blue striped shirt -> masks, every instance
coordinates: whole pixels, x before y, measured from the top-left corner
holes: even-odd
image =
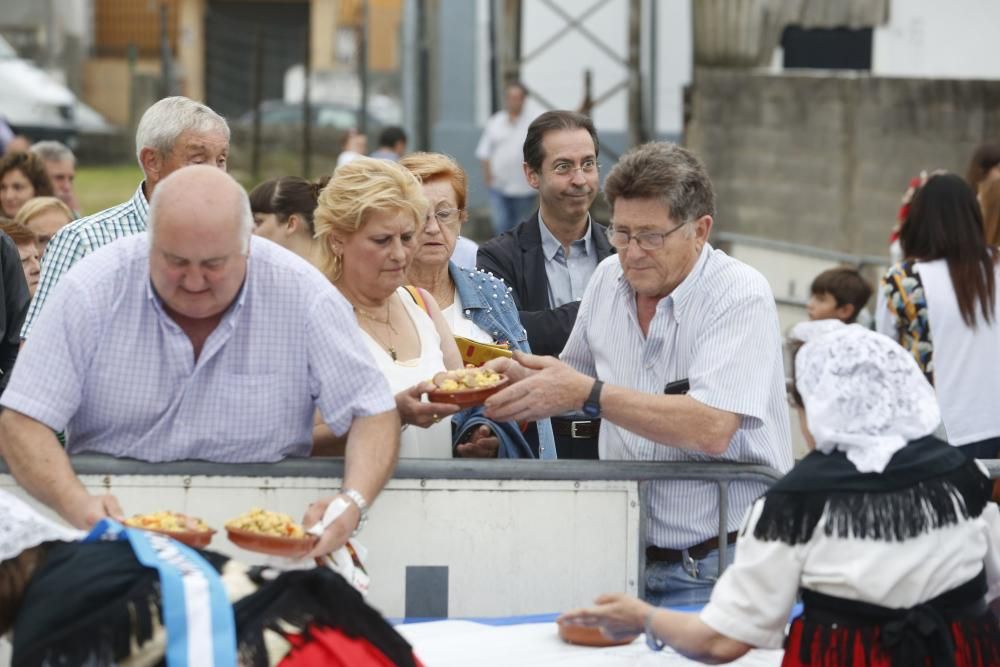
[[[195,359],[190,339],[165,312],[149,278],[149,241],[145,233],[115,242],[85,258],[64,276],[21,353],[1,403],[56,430],[66,429],[68,453],[91,452],[155,461],[194,459],[222,462],[269,462],[310,453],[315,409],[335,434],[347,432],[354,418],[396,409],[394,398],[365,345],[350,304],[319,271],[294,254],[266,240],[252,237],[246,279],[237,297]]]
[[[598,267],[583,299],[572,332],[561,357],[579,371],[599,378],[605,382],[644,393],[662,394],[667,383],[687,379],[691,382],[688,396],[706,405],[740,415],[741,423],[724,455],[714,456],[645,439],[606,420],[602,421],[599,444],[601,459],[624,460],[743,462],[768,465],[781,471],[790,470],[792,459],[780,332],[775,302],[767,281],[755,270],[706,244],[692,271],[673,292],[658,303],[646,337],[639,326],[634,292],[626,280],[618,256],[607,257]],[[651,484],[648,512],[647,542],[660,547],[683,549],[718,534],[718,494],[716,484],[692,481],[664,481]],[[736,482],[730,485],[729,531],[737,530],[748,507],[767,488],[759,482]]]
[[[149,209],[141,182],[131,199],[116,206],[72,222],[58,231],[51,240],[42,259],[40,280],[26,319],[21,330],[21,338],[26,339],[43,306],[48,300],[55,286],[66,272],[78,261],[95,250],[117,239],[146,231]]]

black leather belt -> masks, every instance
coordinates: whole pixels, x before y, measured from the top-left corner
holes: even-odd
[[[554,434],[557,436],[566,437],[574,439],[595,439],[598,437],[601,423],[601,419],[587,420],[573,420],[561,418],[552,418],[551,422]]]
[[[685,549],[679,549],[663,548],[655,546],[648,546],[646,550],[646,561],[653,562],[682,563],[684,559],[684,551],[691,558],[695,560],[702,560],[712,551],[718,549],[720,539],[716,536]],[[738,531],[733,531],[727,535],[727,544],[731,545],[735,543],[738,535]]]

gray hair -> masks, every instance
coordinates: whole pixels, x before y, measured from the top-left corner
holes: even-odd
[[[136,133],[136,154],[141,166],[141,151],[145,148],[153,149],[165,155],[171,152],[179,137],[186,131],[200,133],[219,132],[223,134],[228,142],[230,138],[229,126],[224,118],[207,106],[182,96],[174,96],[159,100],[146,110],[139,122]]]
[[[53,140],[46,140],[37,142],[31,146],[30,150],[45,162],[59,162],[68,160],[76,164],[76,157],[70,148],[61,142]]]
[[[715,217],[715,197],[712,185],[706,169],[694,153],[678,145],[665,142],[651,142],[632,149],[623,155],[607,177],[604,188],[605,196],[613,209],[617,198],[634,199],[658,199],[665,204],[671,217],[679,224],[694,221],[706,215]]]

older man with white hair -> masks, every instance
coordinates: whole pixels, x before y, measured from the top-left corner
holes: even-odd
[[[109,245],[83,260],[63,277],[23,348],[0,406],[0,452],[21,486],[77,527],[87,527],[103,516],[122,516],[113,496],[92,496],[75,476],[67,454],[89,452],[156,462],[191,459],[221,462],[270,462],[311,453],[315,412],[336,436],[347,434],[343,500],[348,510],[328,528],[319,550],[342,546],[391,474],[398,452],[400,423],[388,385],[362,341],[350,304],[314,267],[292,253],[251,235],[253,219],[246,193],[228,174],[205,165],[181,169],[161,182],[151,200],[150,231]],[[334,496],[313,504],[311,516],[320,516]],[[64,452],[52,431],[66,430],[67,446]]]
[[[145,177],[131,199],[121,204],[78,220],[64,227],[53,237],[46,250],[39,285],[20,336],[26,340],[56,284],[72,265],[98,248],[120,238],[145,231],[149,212],[149,201],[157,184],[174,171],[186,165],[205,164],[226,170],[229,147],[230,132],[226,121],[209,107],[184,97],[177,96],[160,99],[143,114],[136,131],[136,155]]]

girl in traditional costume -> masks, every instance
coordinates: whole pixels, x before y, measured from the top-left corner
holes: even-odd
[[[611,635],[643,632],[652,648],[669,647],[704,662],[730,662],[754,647],[785,648],[784,665],[879,667],[947,666],[962,667],[1000,665],[1000,626],[988,603],[1000,596],[1000,512],[989,500],[991,482],[982,466],[932,435],[941,418],[933,391],[911,355],[889,338],[857,326],[826,320],[799,324],[791,334],[801,345],[795,357],[794,397],[801,412],[804,434],[815,449],[750,508],[739,538],[734,563],[719,580],[708,604],[699,615],[656,608],[624,595],[601,596],[596,607],[564,614],[560,622],[599,626]],[[785,634],[788,616],[800,595],[804,608]]]

